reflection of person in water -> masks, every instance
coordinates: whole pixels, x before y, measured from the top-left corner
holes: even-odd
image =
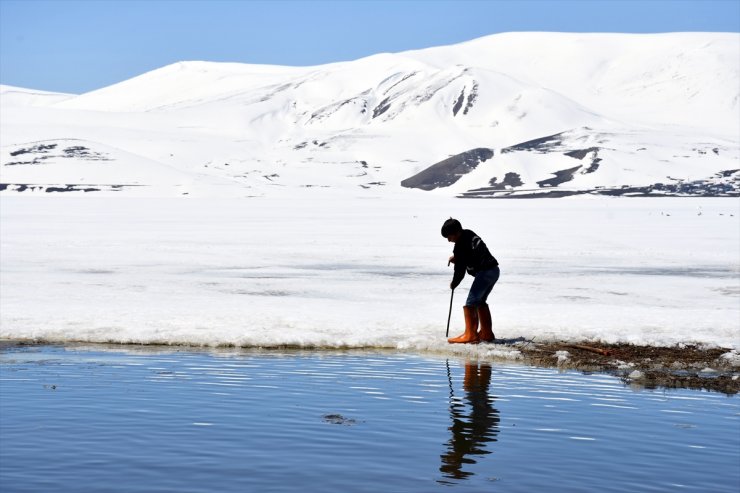
[[[488,392],[491,376],[491,365],[486,363],[467,362],[465,366],[465,374],[463,385],[465,392],[465,400],[455,399],[450,386],[450,413],[452,420],[452,424],[449,429],[452,433],[451,439],[447,443],[447,453],[441,456],[440,470],[446,478],[457,479],[465,479],[475,473],[463,471],[463,464],[473,464],[477,462],[470,456],[483,455],[491,453],[486,447],[487,442],[495,441],[499,430],[500,419],[498,410],[492,406],[492,399]]]

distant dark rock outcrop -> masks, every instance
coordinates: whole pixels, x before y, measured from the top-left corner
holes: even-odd
[[[565,155],[579,160],[583,160],[586,156],[591,155],[591,163],[589,167],[585,169],[582,173],[586,174],[595,172],[599,167],[599,163],[603,160],[598,157],[599,147],[591,147],[586,149],[578,149],[563,153],[566,154]]]
[[[9,153],[11,157],[23,156],[20,161],[10,161],[3,163],[3,166],[12,166],[35,165],[45,164],[45,161],[55,158],[76,158],[88,161],[110,161],[109,156],[101,152],[96,152],[86,147],[78,145],[69,146],[59,149],[59,143],[53,143],[49,144],[38,144],[27,147],[21,147]]]
[[[408,188],[418,188],[424,190],[432,190],[437,188],[450,186],[459,180],[463,176],[473,170],[481,163],[493,157],[494,151],[488,148],[476,148],[450,157],[431,166],[413,176],[406,179],[401,182],[402,186]]]
[[[492,178],[489,182],[490,188],[492,190],[506,190],[511,189],[522,186],[524,184],[521,180],[521,178],[519,174],[513,172],[509,172],[505,174],[503,181],[499,183],[497,177]]]
[[[573,176],[582,166],[578,166],[573,168],[562,170],[556,171],[553,173],[556,177],[545,180],[539,181],[537,183],[541,188],[548,187],[556,187],[562,183],[564,183],[573,180]]]
[[[519,151],[532,151],[540,153],[544,153],[551,152],[558,149],[562,145],[564,138],[564,133],[560,133],[551,135],[535,139],[521,143],[502,149],[500,153],[504,154]]]
[[[1,183],[0,184],[0,192],[8,190],[15,192],[23,192],[27,191],[36,192],[56,193],[63,192],[78,192],[121,191],[129,188],[140,187],[143,185],[127,184],[64,184],[60,185],[40,184]]]
[[[637,197],[740,197],[740,170],[726,170],[702,180],[685,181],[681,180],[675,180],[671,183],[656,183],[643,186],[634,186],[626,185],[611,187],[601,187],[578,189],[559,189],[555,187],[542,187],[538,189],[502,189],[496,186],[473,189],[463,193],[457,197],[466,198],[557,198],[578,195],[595,195]],[[566,175],[573,170],[564,170]]]

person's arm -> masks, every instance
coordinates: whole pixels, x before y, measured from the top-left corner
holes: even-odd
[[[454,265],[454,271],[453,278],[450,284],[450,288],[453,290],[461,283],[465,275],[466,271],[465,264],[464,262],[456,261],[457,260],[454,255],[449,259]]]
[[[455,270],[452,281],[451,280],[450,288],[453,290],[461,283],[465,275],[465,268],[459,268],[456,264],[455,269]]]

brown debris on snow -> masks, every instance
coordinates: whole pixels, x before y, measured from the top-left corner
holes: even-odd
[[[625,382],[638,384],[646,388],[688,388],[715,391],[727,394],[737,394],[740,390],[740,367],[734,366],[730,360],[722,357],[731,350],[726,348],[705,348],[700,346],[686,345],[666,347],[643,346],[628,344],[602,344],[590,342],[586,345],[563,342],[528,343],[520,349],[525,362],[538,365],[581,370],[613,373],[623,378]],[[563,357],[563,350],[568,352],[567,358]]]

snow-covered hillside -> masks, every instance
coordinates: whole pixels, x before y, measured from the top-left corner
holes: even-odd
[[[88,191],[140,195],[263,195],[300,188],[327,188],[373,192],[410,188],[460,197],[553,196],[580,194],[739,195],[740,182],[740,35],[732,33],[610,34],[512,33],[489,36],[461,44],[393,54],[380,54],[353,61],[310,67],[289,67],[200,62],[180,62],[77,97],[2,86],[0,93],[0,187],[5,193],[43,191]]]

